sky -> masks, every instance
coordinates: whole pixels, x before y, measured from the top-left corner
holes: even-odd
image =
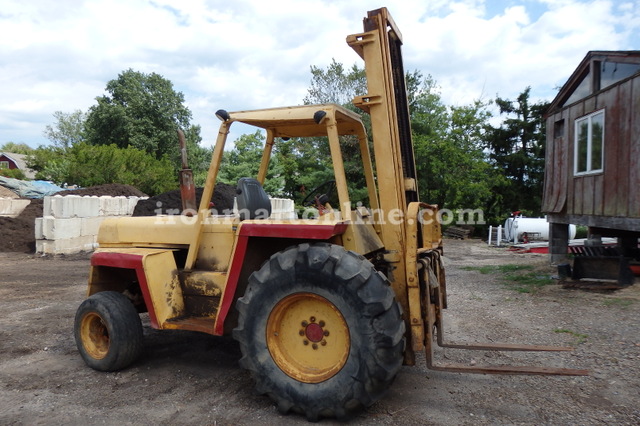
[[[43,133],[46,126],[55,124],[54,112],[87,111],[105,91],[106,83],[127,69],[159,74],[172,82],[175,90],[183,93],[186,105],[192,112],[192,124],[200,125],[204,146],[213,145],[219,123],[213,112],[219,109],[236,111],[301,104],[311,82],[310,66],[325,68],[334,60],[348,66],[365,66],[357,54],[344,42],[347,35],[363,32],[362,21],[368,11],[386,6],[379,1],[363,0],[224,0],[3,0],[0,10],[0,145],[8,141],[36,146],[50,144]],[[439,86],[443,102],[448,105],[466,105],[478,99],[515,98],[530,85],[532,101],[551,101],[589,50],[640,50],[640,2],[636,0],[401,0],[386,5],[403,36],[404,69],[432,76]],[[233,128],[231,140],[252,129]]]

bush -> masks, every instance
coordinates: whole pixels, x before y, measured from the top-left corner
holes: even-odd
[[[19,169],[0,168],[0,176],[4,176],[4,177],[22,180],[23,180],[27,179],[23,171]]]
[[[85,143],[78,143],[65,150],[48,147],[39,147],[31,157],[29,163],[32,168],[38,171],[37,178],[53,181],[60,185],[64,183],[73,184],[85,187],[112,183],[127,184],[135,187],[149,195],[156,195],[177,188],[178,184],[177,176],[169,160],[165,156],[158,160],[152,155],[140,150],[131,147],[125,148],[119,148],[115,145],[89,145]]]

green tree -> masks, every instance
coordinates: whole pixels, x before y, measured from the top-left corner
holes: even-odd
[[[118,183],[131,185],[150,195],[155,195],[177,188],[177,175],[173,173],[173,168],[169,160],[165,157],[158,159],[143,151],[130,147],[122,149],[114,145],[105,145],[95,146],[80,142],[66,150],[56,147],[39,147],[30,157],[29,166],[37,171],[36,178],[50,180],[58,184],[70,183],[85,187],[111,183]]]
[[[34,150],[28,144],[22,143],[7,142],[0,146],[0,152],[6,152],[20,154],[29,154]]]
[[[0,167],[0,176],[16,179],[22,180],[26,180],[26,176],[22,170],[15,168],[17,169],[11,169],[4,167]]]
[[[286,141],[281,140],[276,143],[275,150],[282,176],[283,184],[283,195],[292,199],[299,204],[317,186],[327,181],[334,179],[333,168],[326,138],[292,138]]]
[[[415,96],[411,109],[411,117],[419,190],[421,199],[452,210],[465,209],[485,209],[493,196],[492,190],[501,178],[490,165],[484,147],[485,128],[491,115],[487,108],[487,104],[481,101],[476,101],[469,105],[461,106],[446,106],[443,102],[436,82],[429,75]]]
[[[491,189],[500,181],[500,176],[490,167],[483,143],[486,124],[490,116],[485,103],[478,101],[463,107],[448,107],[443,103],[435,80],[428,74],[425,78],[419,70],[405,74],[406,89],[413,136],[420,198],[453,209],[469,209],[485,208],[492,195]],[[364,70],[355,65],[349,69],[334,61],[325,69],[311,67],[312,79],[311,86],[305,99],[305,103],[335,102],[361,114],[367,130],[371,136],[369,114],[364,114],[352,104],[353,97],[367,93],[366,76]],[[352,199],[361,200],[367,198],[358,144],[353,138],[344,138],[341,142]],[[315,161],[323,164],[318,169],[330,171],[330,155],[325,145],[317,142],[306,146],[306,151],[300,151],[295,161],[300,161],[308,156],[324,159]],[[301,175],[307,177],[315,176],[307,168]],[[378,168],[384,164],[384,159],[378,159]]]
[[[235,146],[232,150],[224,152],[218,179],[220,181],[234,186],[241,177],[256,177],[258,173],[266,137],[258,130],[250,135],[241,135],[235,142]],[[283,183],[277,158],[272,158],[269,167],[265,181],[264,188],[267,193],[272,196],[277,196],[282,195],[282,191]]]
[[[105,90],[107,94],[96,98],[97,104],[89,109],[85,125],[87,141],[93,145],[115,145],[121,148],[132,147],[146,152],[160,159],[167,154],[174,164],[174,169],[178,170],[180,166],[179,146],[176,132],[179,127],[184,131],[190,158],[198,159],[207,152],[200,145],[200,127],[191,125],[191,112],[184,104],[184,95],[180,92],[175,91],[171,82],[156,73],[146,74],[129,69],[123,72],[115,79],[108,82]],[[197,173],[202,165],[197,160],[195,166],[190,166]]]
[[[56,120],[53,125],[47,125],[43,133],[54,145],[65,149],[70,147],[85,140],[85,126],[86,114],[79,109],[71,113],[65,113],[61,111],[56,111],[53,115]]]
[[[285,174],[286,187],[296,201],[301,201],[312,190],[317,186],[329,180],[334,180],[332,159],[327,138],[308,138],[303,141],[291,140],[278,148],[279,155],[286,157],[281,161],[288,166],[289,174]],[[307,104],[334,103],[342,106],[361,115],[366,129],[370,135],[370,123],[368,115],[363,115],[361,110],[353,104],[354,97],[367,94],[367,84],[365,70],[355,64],[348,69],[333,59],[330,65],[325,69],[311,65],[311,85],[303,101]],[[341,147],[350,196],[352,202],[367,202],[367,193],[365,180],[362,167],[362,159],[357,138],[350,136],[342,136],[340,140]]]
[[[311,72],[312,76],[311,85],[307,92],[307,94],[303,100],[304,104],[313,104],[334,103],[345,106],[352,103],[353,98],[358,95],[364,95],[367,91],[365,70],[360,68],[355,64],[350,68],[347,71],[342,63],[338,63],[333,58],[331,64],[325,69],[311,65]]]
[[[501,171],[508,181],[494,192],[501,195],[501,199],[496,201],[495,205],[497,210],[494,215],[505,217],[511,212],[518,210],[528,215],[539,215],[541,211],[541,202],[544,171],[544,153],[546,140],[544,112],[548,105],[546,102],[530,103],[530,87],[527,87],[514,101],[496,97],[496,103],[501,113],[507,116],[499,127],[490,126],[487,135],[487,146],[491,153],[491,159],[494,167]]]
[[[36,172],[36,179],[50,180],[58,184],[68,183],[73,184],[77,183],[68,180],[70,164],[70,157],[68,153],[69,148],[65,148],[53,146],[41,146],[31,152],[26,159],[27,166]]]

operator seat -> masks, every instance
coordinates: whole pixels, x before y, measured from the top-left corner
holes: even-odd
[[[239,179],[236,191],[236,199],[239,215],[241,220],[252,219],[266,219],[270,217],[272,208],[270,199],[262,187],[259,181],[253,178],[244,177]]]

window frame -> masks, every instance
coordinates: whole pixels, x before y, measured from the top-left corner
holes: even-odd
[[[11,163],[7,160],[0,160],[0,168],[3,168],[10,169]]]
[[[582,176],[603,173],[604,169],[605,160],[604,156],[605,152],[605,128],[606,118],[605,109],[601,109],[576,119],[574,123],[574,176]],[[595,169],[592,168],[593,140],[593,118],[598,115],[602,115],[601,156],[600,168]],[[586,170],[580,171],[578,170],[579,144],[579,133],[580,125],[586,121],[588,122],[587,133],[587,147]]]

